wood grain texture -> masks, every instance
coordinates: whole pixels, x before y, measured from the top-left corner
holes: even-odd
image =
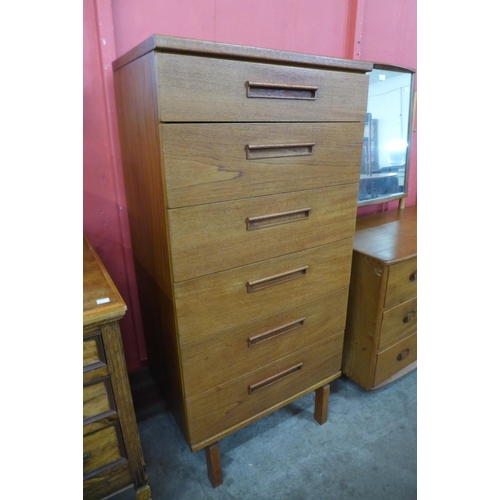
[[[328,384],[316,389],[315,394],[315,402],[314,417],[317,422],[321,425],[325,424],[327,420],[328,416],[328,405],[329,401],[330,385]]]
[[[417,357],[417,332],[404,339],[383,351],[377,355],[377,364],[374,379],[373,386],[376,386],[380,384],[385,380],[402,370],[407,366],[416,361]]]
[[[303,190],[359,182],[359,172],[361,163],[362,123],[256,123],[242,124],[207,123],[203,124],[160,124],[168,207],[172,208]],[[297,143],[313,142],[314,146],[311,155],[247,160],[246,145],[261,145],[277,143]]]
[[[199,57],[186,55],[159,53],[157,57],[158,75],[158,99],[160,111],[160,120],[166,122],[266,122],[349,121],[364,122],[366,113],[368,75],[289,66],[244,62],[235,60]],[[316,100],[278,99],[256,99],[247,97],[247,87],[249,80],[271,83],[302,84],[319,86]]]
[[[357,184],[303,191],[265,197],[260,197],[173,210],[169,210],[169,227],[170,231],[173,279],[178,282],[193,278],[300,251],[348,238],[352,235],[355,223]],[[253,231],[247,230],[247,218],[301,209],[310,208],[308,217],[283,224],[266,227]],[[337,210],[330,210],[333,205]]]
[[[204,442],[214,442],[222,436],[253,421],[271,408],[277,408],[285,401],[305,391],[311,392],[316,389],[319,381],[327,379],[333,380],[340,370],[343,335],[343,331],[298,351],[294,351],[290,354],[198,395],[187,399],[187,408],[190,425],[190,440],[193,449],[200,449]],[[300,363],[304,363],[301,369],[256,392],[249,394],[248,388],[253,384],[282,372]]]
[[[308,67],[320,67],[342,69],[364,73],[369,71],[373,68],[373,64],[369,62],[336,58],[264,48],[258,47],[252,47],[225,43],[197,40],[186,38],[159,35],[154,34],[113,62],[113,70],[116,70],[145,54],[153,50],[160,52],[166,51],[205,56],[216,56],[245,59],[253,61],[260,61],[293,64]]]
[[[126,190],[137,277],[150,366],[161,388],[169,387],[173,411],[193,452],[200,449],[320,387],[339,377],[356,208],[356,199],[369,72],[372,64],[259,49],[154,36],[116,61],[113,66]],[[211,479],[220,474],[218,460],[207,462]]]
[[[384,310],[382,314],[382,319],[379,344],[378,349],[381,350],[395,343],[399,340],[417,331],[417,301],[416,297],[392,308]]]
[[[124,488],[133,483],[136,488],[147,484],[147,479],[129,385],[118,319],[125,313],[126,308],[112,281],[90,242],[84,237],[84,273],[83,332],[84,338],[83,347],[83,404],[84,498],[101,498]],[[105,301],[102,308],[93,305],[95,298],[104,296],[110,301]]]
[[[412,278],[417,269],[416,242],[416,209],[409,208],[358,219],[356,230],[346,326],[345,345],[343,356],[342,371],[353,380],[367,390],[383,385],[384,377],[394,377],[398,369],[403,370],[417,358],[395,362],[391,353],[393,346],[414,334],[417,329],[416,315],[417,295],[417,283]],[[410,359],[416,354],[416,344],[412,345]]]
[[[114,321],[120,319],[126,313],[126,306],[116,287],[109,276],[96,252],[84,235],[83,242],[83,327],[90,327],[96,324],[101,324],[105,321]]]
[[[263,366],[293,351],[302,349],[313,343],[321,340],[335,332],[344,331],[347,300],[347,286],[337,291],[294,306],[257,320],[209,335],[203,330],[184,337],[181,342],[181,350],[184,363],[184,379],[186,396],[190,397],[230,380],[259,366]],[[282,325],[304,318],[301,325],[284,333],[249,347],[249,338]]]
[[[208,336],[284,309],[297,306],[302,303],[344,287],[348,285],[351,262],[351,238],[342,241],[283,256],[230,270],[175,284],[177,319],[180,341],[185,342],[202,332],[204,336]],[[247,293],[246,282],[274,275],[303,266],[309,266],[306,277],[286,282],[252,293]],[[211,292],[217,289],[217,295]]]

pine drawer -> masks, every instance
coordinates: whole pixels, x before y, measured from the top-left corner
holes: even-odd
[[[418,330],[417,329],[417,297],[386,311],[382,312],[382,321],[379,346],[379,350],[383,350],[403,338]]]
[[[417,256],[398,263],[390,265],[388,271],[386,294],[384,307],[389,308],[417,296]]]
[[[417,360],[417,332],[400,341],[377,355],[376,366],[373,384],[375,387],[390,377],[401,371],[404,368]]]

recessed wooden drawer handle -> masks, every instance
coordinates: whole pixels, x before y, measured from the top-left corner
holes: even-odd
[[[287,376],[300,370],[304,363],[300,363],[293,366],[281,372],[261,381],[249,386],[248,389],[249,395],[256,391],[272,384]]]
[[[406,315],[403,319],[403,323],[408,323],[412,321],[416,318],[416,311],[412,311]]]
[[[278,83],[250,82],[249,80],[246,84],[248,98],[263,98],[286,99],[315,100],[319,86]]]
[[[291,331],[302,326],[305,321],[305,317],[304,317],[292,322],[272,329],[257,335],[248,338],[248,346],[251,347],[259,343],[270,339]]]
[[[301,156],[312,155],[315,143],[294,143],[290,144],[278,144],[256,145],[246,145],[246,158],[249,160],[271,158]]]
[[[416,270],[410,275],[409,279],[412,283],[413,282],[417,281],[417,270]]]
[[[397,361],[401,361],[408,357],[410,351],[409,349],[405,349],[399,353],[397,357]]]
[[[263,215],[264,216],[247,217],[246,222],[247,230],[253,230],[265,227],[277,225],[301,220],[308,219],[311,208],[307,208],[299,209],[285,212]]]
[[[305,266],[298,269],[293,270],[276,275],[257,280],[251,282],[247,282],[247,293],[251,293],[272,286],[276,285],[295,279],[305,276],[308,266]]]

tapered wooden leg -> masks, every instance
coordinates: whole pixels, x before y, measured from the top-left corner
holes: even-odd
[[[328,414],[328,406],[330,385],[328,384],[315,390],[315,404],[314,417],[317,422],[321,425],[327,422]]]
[[[207,466],[208,474],[209,478],[214,488],[222,484],[222,476],[220,458],[220,452],[219,443],[215,442],[205,448]]]

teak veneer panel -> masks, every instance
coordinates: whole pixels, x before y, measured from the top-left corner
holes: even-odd
[[[324,424],[327,413],[327,384],[339,375],[355,220],[362,141],[371,63],[154,35],[113,63],[124,177],[138,289],[151,371],[170,401],[173,412],[192,451],[208,446],[207,460],[213,484],[221,484],[218,439],[312,391],[317,391],[317,422]],[[264,367],[281,368],[281,360],[295,360],[305,354],[304,367],[262,390],[258,379],[253,398],[228,412],[241,382],[251,374],[273,377]],[[246,357],[241,345],[245,337],[263,334],[289,320],[293,322],[297,313],[306,314],[305,324],[251,347],[253,355]]]
[[[359,184],[363,123],[353,122],[349,123],[247,123],[160,124],[166,183],[167,207],[173,208],[304,190],[336,185]],[[299,147],[287,152],[288,156],[278,150],[274,151],[275,157],[247,159],[247,146],[253,146],[314,144],[309,154],[302,154]]]
[[[191,341],[181,341],[181,350],[183,359],[185,391],[188,398],[252,370],[257,366],[263,366],[283,356],[292,351],[302,349],[313,343],[321,340],[335,332],[344,331],[348,290],[346,287],[326,295],[294,306],[258,320],[210,335],[190,336]],[[258,341],[259,335],[267,334],[264,340]],[[250,339],[255,339],[252,344]]]
[[[160,120],[164,122],[245,122],[280,121],[284,122],[331,121],[365,121],[366,109],[362,106],[366,98],[366,85],[367,75],[280,65],[275,65],[225,59],[198,57],[186,55],[158,53],[157,57],[158,79],[158,100]],[[318,90],[315,100],[299,99],[252,99],[247,97],[247,89],[249,82],[262,82],[266,84],[274,84],[316,86]]]
[[[172,210],[168,212],[171,247],[173,281],[177,282],[272,258],[280,255],[293,253],[351,237],[355,223],[357,184],[340,186],[205,205]],[[247,219],[254,217],[266,217],[267,226],[249,231]],[[291,219],[285,214],[306,209],[306,213],[299,213],[303,218]],[[273,214],[284,214],[285,222],[274,225]],[[331,209],[333,204],[337,210]]]
[[[175,284],[177,319],[180,342],[186,342],[194,336],[209,335],[250,321],[255,318],[271,314],[283,309],[294,306],[348,285],[351,262],[351,239],[283,256],[195,279]],[[252,293],[247,293],[247,282],[253,281],[304,267],[308,266],[304,275],[296,279],[277,284]],[[211,292],[217,289],[217,295]]]

